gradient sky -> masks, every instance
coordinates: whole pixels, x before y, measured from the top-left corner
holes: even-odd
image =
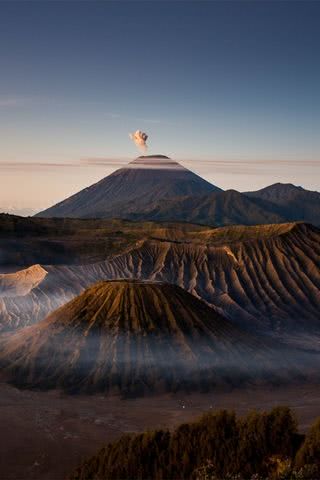
[[[78,2],[74,1],[0,2],[0,171],[1,177],[0,206],[15,205],[21,207],[43,208],[96,181],[138,154],[127,133],[140,128],[149,134],[149,153],[167,154],[221,187],[250,191],[279,181],[292,183],[320,191],[320,2],[304,1],[203,2],[181,1]]]

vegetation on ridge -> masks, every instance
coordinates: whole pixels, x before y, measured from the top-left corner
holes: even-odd
[[[244,418],[237,418],[234,412],[224,410],[205,414],[197,421],[180,425],[173,431],[163,430],[151,431],[139,434],[129,434],[122,436],[119,440],[109,444],[96,455],[85,462],[70,476],[68,480],[130,480],[138,479],[169,480],[183,479],[202,480],[241,480],[246,479],[263,480],[267,479],[278,480],[320,479],[320,419],[316,422],[305,437],[298,433],[296,421],[291,411],[286,407],[278,407],[268,412],[251,412]]]

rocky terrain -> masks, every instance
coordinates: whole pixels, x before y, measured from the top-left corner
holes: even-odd
[[[34,265],[30,267],[19,271],[14,273],[0,274],[0,297],[4,296],[9,297],[24,296],[28,294],[35,288],[40,284],[47,274],[46,270],[39,265]]]
[[[179,235],[164,229],[162,238],[148,238],[139,240],[122,253],[110,255],[105,261],[85,265],[43,266],[47,273],[43,280],[28,293],[13,297],[5,294],[3,289],[0,301],[0,318],[2,331],[7,331],[35,323],[97,281],[121,278],[131,278],[172,283],[184,288],[195,296],[206,301],[216,310],[244,329],[282,337],[289,341],[311,348],[318,348],[319,329],[320,277],[319,265],[320,253],[320,231],[309,224],[289,224],[252,227],[227,227],[216,229],[204,229],[178,240]],[[172,234],[175,239],[165,238],[167,234]]]
[[[137,279],[99,282],[37,324],[20,330],[16,334],[4,336],[0,341],[0,362],[8,379],[20,387],[63,388],[72,392],[91,392],[102,391],[120,393],[126,395],[140,395],[147,392],[204,390],[247,382],[255,382],[265,380],[269,382],[287,378],[288,372],[295,378],[300,372],[288,358],[291,354],[273,343],[268,343],[238,328],[203,302],[179,287],[159,282],[145,282]]]

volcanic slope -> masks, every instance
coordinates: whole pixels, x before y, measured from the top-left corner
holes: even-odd
[[[234,190],[207,193],[197,197],[190,195],[177,197],[164,202],[155,200],[141,211],[137,210],[129,214],[128,218],[139,220],[166,221],[186,221],[218,226],[242,224],[250,225],[299,221],[309,222],[320,226],[320,193],[308,190],[289,184],[282,184],[278,183],[257,191],[241,193]]]
[[[111,256],[105,261],[90,265],[72,266],[45,266],[47,274],[40,284],[23,296],[0,298],[0,321],[2,331],[11,330],[40,321],[49,313],[80,293],[90,285],[100,280],[122,278],[138,278],[144,280],[163,281],[181,286],[194,295],[204,300],[241,327],[261,333],[295,339],[301,343],[312,340],[312,347],[319,343],[320,329],[320,230],[310,224],[289,224],[248,227],[241,226],[202,230],[196,233],[193,240],[182,241],[158,240],[140,240],[126,252]]]
[[[85,189],[44,211],[36,215],[40,217],[114,218],[128,218],[132,212],[144,210],[152,202],[165,200],[171,198],[187,195],[197,196],[206,193],[222,190],[203,179],[178,163],[163,155],[139,157],[123,168],[117,170],[97,183]]]
[[[168,221],[185,221],[209,225],[221,226],[241,224],[244,225],[251,225],[287,222],[286,215],[280,212],[278,207],[271,203],[260,199],[252,198],[234,190],[219,192],[215,192],[196,197],[191,195],[167,200],[166,202],[156,201],[152,203],[145,209],[141,212],[137,211],[130,214],[129,218],[137,220]]]
[[[278,353],[252,335],[242,331],[203,302],[179,287],[169,284],[124,280],[97,283],[79,296],[53,313],[37,325],[25,328],[12,335],[1,340],[0,363],[5,366],[4,372],[8,379],[20,387],[53,388],[62,388],[72,392],[110,391],[136,395],[149,392],[211,388],[218,385],[237,384],[244,381],[255,381],[271,375],[273,379],[285,376],[289,366]]]

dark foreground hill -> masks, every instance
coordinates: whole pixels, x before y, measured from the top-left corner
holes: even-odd
[[[98,283],[36,325],[25,328],[10,336],[4,336],[1,342],[0,364],[4,365],[9,380],[22,387],[61,388],[74,392],[112,391],[135,395],[147,392],[206,389],[252,381],[287,379],[293,380],[298,370],[290,367],[290,361],[281,353],[250,334],[242,331],[201,301],[179,287],[162,283],[121,280]]]

